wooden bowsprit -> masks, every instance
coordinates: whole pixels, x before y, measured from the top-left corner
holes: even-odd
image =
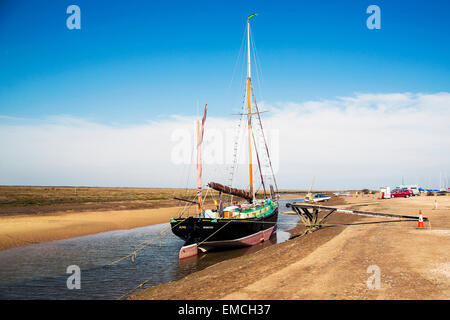
[[[321,227],[323,223],[329,216],[335,212],[359,215],[382,217],[395,218],[399,219],[402,221],[418,221],[418,216],[401,215],[386,213],[356,210],[350,210],[337,208],[305,203],[295,203],[291,204],[289,203],[285,205],[292,208],[299,216],[305,226],[309,232],[315,231]],[[322,211],[327,211],[323,217],[319,220],[319,213]],[[424,217],[423,218],[424,221],[428,221],[428,218]]]

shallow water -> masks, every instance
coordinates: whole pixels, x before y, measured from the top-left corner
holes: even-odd
[[[299,217],[292,215],[279,214],[277,233],[268,241],[251,247],[210,253],[183,260],[178,260],[178,252],[184,242],[169,232],[137,255],[135,261],[125,260],[110,267],[104,267],[113,261],[134,251],[138,243],[150,239],[169,226],[167,223],[126,230],[113,231],[68,239],[36,244],[0,251],[0,299],[115,299],[125,294],[138,285],[147,280],[146,287],[179,279],[191,273],[228,259],[260,250],[270,245],[288,240],[290,235],[285,231],[294,227]],[[81,289],[68,290],[66,282],[70,274],[65,274],[69,265],[78,265],[81,270]],[[300,199],[280,199],[280,213],[286,210],[285,204]]]

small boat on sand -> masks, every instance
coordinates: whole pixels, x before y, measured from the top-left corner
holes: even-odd
[[[322,202],[330,200],[332,198],[329,196],[327,196],[321,193],[316,193],[314,194],[309,194],[304,197],[305,201],[310,202]]]

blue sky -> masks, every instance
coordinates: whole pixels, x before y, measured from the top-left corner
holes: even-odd
[[[350,95],[356,92],[386,93],[399,92],[417,92],[430,93],[448,91],[450,82],[450,23],[448,16],[450,5],[448,1],[345,1],[96,1],[20,1],[5,1],[0,6],[0,115],[25,118],[38,118],[64,114],[104,123],[137,123],[174,114],[195,114],[197,102],[210,104],[210,114],[224,116],[239,108],[236,104],[241,94],[238,84],[241,77],[239,65],[230,86],[244,30],[246,16],[253,12],[259,13],[252,26],[262,73],[259,97],[269,102],[318,100]],[[372,3],[381,7],[382,30],[368,30],[366,26],[366,9]],[[81,9],[81,30],[67,30],[66,25],[66,7],[76,3]]]
[[[206,136],[227,135],[227,129],[236,127],[236,118],[230,115],[241,109],[243,95],[242,80],[245,76],[244,59],[238,59],[248,14],[259,13],[252,21],[252,34],[257,47],[259,77],[253,68],[253,80],[258,101],[264,110],[273,111],[264,115],[269,138],[274,141],[274,157],[278,159],[277,178],[281,188],[308,188],[314,176],[317,188],[360,188],[399,184],[403,175],[406,182],[438,187],[440,175],[449,177],[450,137],[450,38],[449,1],[241,1],[199,1],[1,0],[0,5],[0,150],[6,150],[0,162],[0,184],[186,187],[184,172],[196,173],[192,163],[180,165],[172,152],[181,146],[192,151],[194,122],[204,104],[209,103]],[[381,30],[368,30],[366,8],[373,3],[381,7]],[[81,7],[81,30],[68,30],[66,9],[71,3]],[[215,148],[228,155],[234,146],[221,143],[225,140],[205,143],[204,154]],[[220,159],[210,166],[220,165],[218,170],[204,170],[205,175],[228,173]],[[246,187],[247,170],[244,164],[237,187]],[[186,140],[173,139],[180,128]],[[306,157],[304,146],[310,153]]]

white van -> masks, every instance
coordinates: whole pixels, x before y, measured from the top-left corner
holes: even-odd
[[[416,196],[420,194],[419,188],[418,185],[403,185],[395,188],[400,189],[401,189],[405,188],[412,191],[414,196]]]
[[[420,194],[420,193],[419,189],[417,185],[411,185],[409,189],[413,191],[415,197],[416,196]]]

